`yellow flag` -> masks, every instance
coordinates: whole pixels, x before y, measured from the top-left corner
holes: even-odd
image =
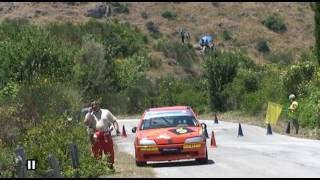
[[[273,125],[277,123],[277,122],[282,110],[282,105],[277,104],[272,102],[268,102],[268,106],[266,116],[266,123],[268,123],[273,124]]]

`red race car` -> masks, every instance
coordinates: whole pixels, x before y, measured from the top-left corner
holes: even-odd
[[[208,163],[208,157],[206,143],[206,138],[203,134],[203,129],[207,127],[204,123],[200,124],[195,115],[191,107],[183,106],[175,106],[171,107],[167,107],[153,108],[146,110],[143,114],[138,126],[133,128],[131,132],[136,133],[134,144],[135,148],[135,155],[136,165],[139,166],[146,165],[148,161],[166,161],[186,159],[194,159],[203,164]]]

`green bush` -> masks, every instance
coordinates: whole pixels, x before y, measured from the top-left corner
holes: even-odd
[[[285,91],[282,83],[281,80],[276,80],[279,79],[281,70],[272,68],[273,67],[269,67],[262,71],[257,71],[246,77],[251,77],[256,79],[257,81],[258,79],[258,87],[256,90],[252,91],[248,91],[248,88],[243,95],[243,101],[244,103],[240,105],[242,111],[248,114],[253,115],[257,115],[262,113],[260,112],[266,112],[267,105],[268,101],[275,102],[281,104],[283,104],[283,102],[287,102],[287,99]]]
[[[228,110],[239,110],[244,98],[244,95],[247,93],[244,86],[244,82],[243,81],[245,72],[242,72],[242,70],[240,68],[239,71],[234,79],[232,83],[226,84],[222,93],[222,96],[225,97],[224,102],[227,111]]]
[[[298,98],[299,104],[299,118],[298,116],[299,123],[302,127],[315,128],[319,128],[320,126],[320,100],[319,102],[320,95],[318,91],[313,91],[310,96],[305,98],[300,101]]]
[[[60,24],[54,23],[50,23],[47,25],[46,26],[47,31],[51,34],[50,35],[57,39],[66,43],[66,44],[74,46],[79,47],[82,45],[82,36],[86,35],[85,34],[85,33],[80,27],[73,24],[69,22]]]
[[[177,18],[177,14],[168,10],[167,10],[162,13],[162,17],[168,19],[169,20],[173,20]]]
[[[279,33],[279,32],[283,32],[287,30],[287,28],[282,18],[278,16],[269,16],[265,18],[262,22],[262,24],[263,24],[268,28],[273,31]]]
[[[77,25],[69,23],[55,24],[50,24],[46,27],[49,31],[50,35],[59,40],[72,47],[80,48],[87,42],[85,37],[89,36],[97,42],[101,43],[105,46],[106,52],[111,46],[114,51],[111,55],[119,57],[120,56],[126,57],[132,55],[138,51],[141,50],[145,43],[145,36],[140,32],[138,28],[131,25],[127,23],[120,23],[115,20],[107,23],[100,22],[96,20],[91,20],[85,23]]]
[[[257,77],[258,76],[254,76],[256,75],[252,73],[249,73],[247,77],[244,80],[244,86],[247,92],[252,92],[258,90],[259,86],[259,81]]]
[[[291,67],[286,73],[283,79],[283,83],[286,90],[287,94],[291,94],[292,93],[296,95],[301,95],[305,93],[306,91],[306,86],[312,79],[316,71],[316,69],[315,65],[311,62],[303,62],[296,65],[291,66]]]
[[[146,23],[146,26],[148,30],[151,34],[152,37],[157,38],[158,38],[162,35],[158,28],[158,26],[151,21],[150,21]]]
[[[259,73],[249,69],[245,68],[239,67],[238,72],[236,76],[233,81],[225,86],[223,91],[222,93],[225,98],[226,110],[241,110],[248,113],[250,111],[255,111],[246,106],[242,106],[244,101],[249,101],[248,96],[249,98],[248,94],[250,94],[257,93],[261,88],[261,83],[259,82],[264,77],[259,74]],[[254,104],[257,102],[252,102],[250,103]],[[252,107],[255,108],[257,107]]]
[[[207,92],[206,88],[205,79],[201,78],[191,79],[176,79],[171,76],[167,76],[156,80],[151,96],[153,97],[150,103],[151,107],[164,106],[174,106],[178,105],[185,106],[189,106],[193,108],[197,113],[202,113],[206,112],[207,107],[208,103],[207,99]]]
[[[156,49],[163,52],[166,57],[168,58],[172,58],[176,60],[177,60],[178,64],[182,65],[187,72],[192,66],[193,62],[193,61],[197,60],[197,58],[195,50],[186,44],[182,44],[177,42],[170,42],[169,40],[165,39],[159,39],[156,45]]]
[[[169,76],[159,79],[157,79],[155,83],[155,87],[156,93],[155,91],[156,102],[156,106],[172,106],[177,104],[176,95],[177,80],[175,79],[171,76]]]
[[[268,53],[265,57],[269,62],[279,64],[281,66],[287,66],[291,64],[292,64],[293,60],[293,55],[289,52],[283,52],[279,53]]]
[[[106,92],[113,92],[117,91],[119,87],[116,76],[115,69],[115,64],[112,58],[113,54],[115,50],[111,46],[107,49],[100,43],[88,37],[85,44],[84,42],[82,49],[80,49],[79,53],[76,59],[76,64],[73,69],[74,75],[74,80],[77,84],[79,88],[81,88],[83,95],[88,99],[94,98],[95,99],[99,97]]]
[[[145,72],[148,67],[149,69],[149,64],[147,60],[147,59],[142,56],[136,55],[134,55],[134,56],[126,58],[121,63],[117,65],[117,77],[119,78],[119,82],[121,86],[122,89],[126,89],[132,87],[139,81],[145,77]]]
[[[264,39],[259,39],[257,43],[257,49],[260,53],[261,52],[265,53],[270,51],[267,41]]]
[[[111,2],[111,4],[113,7],[113,12],[118,13],[129,13],[129,8],[127,3],[115,2]]]
[[[130,114],[141,113],[146,109],[151,107],[155,104],[154,100],[155,94],[154,92],[155,90],[151,81],[143,78],[138,81],[135,85],[130,87],[124,91],[125,96],[128,98],[128,104],[127,113]]]
[[[27,27],[16,33],[14,37],[9,36],[0,42],[0,64],[2,73],[0,75],[4,75],[1,79],[10,79],[21,82],[30,82],[37,81],[41,77],[46,77],[56,81],[68,81],[71,77],[71,69],[73,65],[73,56],[74,52],[73,49],[68,49],[64,46],[60,44],[46,32],[42,27],[30,26]]]
[[[26,84],[20,87],[18,92],[16,96],[12,102],[12,106],[19,109],[19,110],[16,116],[27,122],[25,122],[17,127],[22,130],[27,129],[32,125],[40,122],[43,116],[55,116],[72,115],[72,112],[80,111],[82,98],[80,92],[69,84],[61,83],[56,83],[52,81],[45,79],[40,79],[42,80],[37,82]]]
[[[161,65],[161,59],[154,58],[150,58],[150,66],[151,68],[158,69]]]
[[[143,49],[145,42],[144,36],[136,26],[132,26],[128,23],[120,23],[116,21],[112,21],[111,23],[104,23],[94,20],[88,22],[80,27],[85,33],[93,35],[97,42],[101,42],[103,43],[109,55],[108,49],[111,48],[114,50],[114,56],[119,57],[127,57],[132,55]]]
[[[224,52],[218,49],[211,52],[207,57],[204,65],[205,73],[205,77],[208,81],[208,85],[210,104],[211,109],[214,110],[224,111],[227,109],[225,99],[227,98],[223,92],[224,88],[227,84],[232,82],[235,77],[237,73],[239,59],[243,57],[239,54],[228,52]]]
[[[14,177],[15,167],[14,169],[15,163],[14,165],[15,160],[14,156],[15,158],[14,152],[13,150],[6,147],[0,142],[0,178],[10,178]]]
[[[223,40],[228,41],[226,40],[231,40],[232,38],[232,34],[228,29],[224,29],[226,30],[223,30],[223,35],[222,33]]]
[[[143,11],[142,13],[141,11],[141,17],[144,19],[148,19],[149,16],[147,12]]]
[[[103,159],[97,162],[92,156],[90,150],[90,142],[89,137],[86,131],[86,128],[83,124],[82,120],[75,119],[71,121],[61,118],[46,117],[35,127],[28,130],[23,139],[22,146],[25,147],[26,155],[29,159],[35,159],[37,162],[37,170],[30,173],[31,177],[45,177],[47,171],[50,167],[47,158],[49,154],[54,155],[58,160],[62,170],[62,175],[67,178],[73,177],[74,170],[72,169],[71,154],[69,146],[73,142],[77,145],[80,165],[79,173],[80,177],[97,177],[101,175],[105,175],[111,173],[107,166],[107,161]]]
[[[266,96],[263,91],[257,91],[255,92],[246,94],[243,99],[245,99],[244,100],[240,107],[242,111],[251,115],[257,115],[266,109],[264,105],[266,105],[268,100],[266,97]]]
[[[146,76],[145,72],[150,67],[149,61],[141,55],[136,55],[126,58],[117,65],[117,78],[118,76],[120,86],[123,91],[124,96],[128,98],[127,103],[127,113],[136,113],[142,111],[150,105],[149,99],[152,86],[151,82],[145,78]],[[123,103],[125,102],[120,102]]]
[[[1,33],[0,38],[1,41],[6,38],[12,39],[16,39],[17,37],[16,35],[27,29],[30,25],[29,21],[25,19],[6,19],[1,23],[0,30]]]
[[[199,114],[205,113],[207,105],[208,105],[207,101],[208,97],[207,96],[207,92],[205,88],[204,80],[200,78],[201,79],[197,79],[189,80],[190,79],[183,80],[178,81],[176,90],[177,88],[176,97],[177,105],[189,106],[193,108],[193,110]]]

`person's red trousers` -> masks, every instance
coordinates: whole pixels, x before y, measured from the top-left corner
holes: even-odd
[[[101,159],[103,151],[104,153],[104,154],[108,156],[109,163],[114,164],[114,152],[113,143],[111,135],[107,134],[106,134],[103,139],[100,139],[100,137],[97,141],[93,141],[92,144],[92,151],[94,156],[97,160]]]

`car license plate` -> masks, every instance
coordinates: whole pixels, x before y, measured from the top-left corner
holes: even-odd
[[[162,152],[177,152],[180,150],[177,148],[164,148],[163,147]]]
[[[183,149],[198,148],[202,147],[201,146],[201,144],[186,144],[183,146]]]

